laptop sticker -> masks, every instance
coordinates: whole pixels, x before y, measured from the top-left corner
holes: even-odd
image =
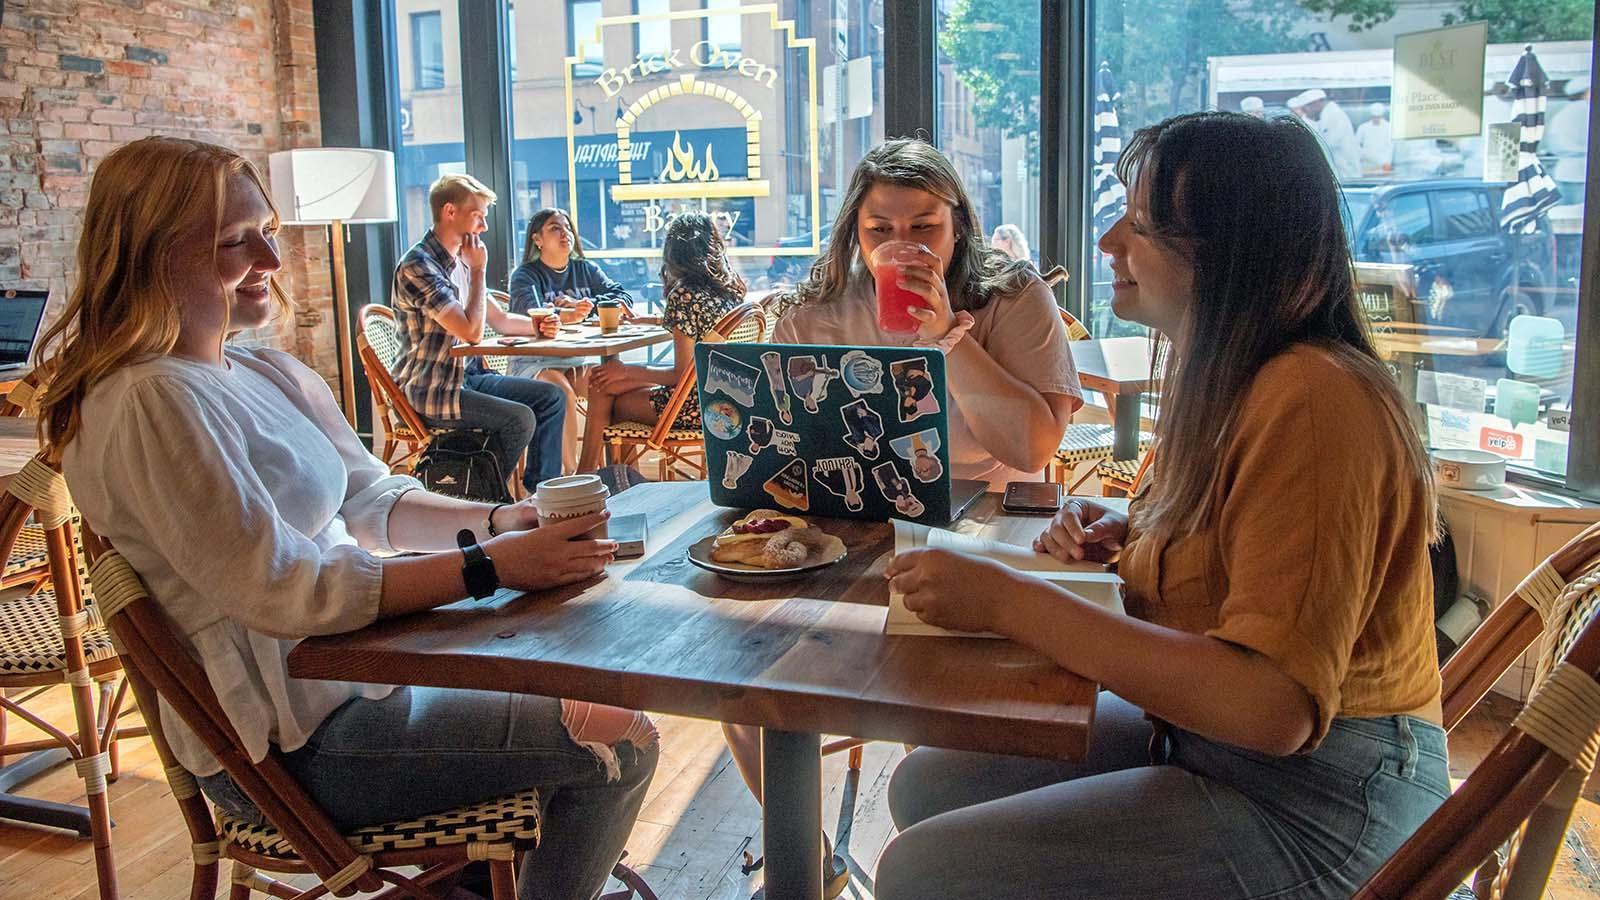
[[[895,453],[909,463],[912,474],[919,481],[932,484],[942,476],[944,468],[937,455],[942,444],[937,428],[925,430],[890,440],[890,444]]]
[[[768,351],[761,354],[762,364],[767,376],[771,395],[778,412],[779,419],[786,425],[791,425],[793,421],[791,410],[791,399],[784,381],[780,354],[775,351]]]
[[[828,385],[831,380],[839,376],[839,371],[828,367],[827,357],[822,355],[820,366],[816,356],[808,355],[790,357],[787,364],[789,379],[795,396],[799,398],[808,413],[815,414],[819,412],[819,403],[827,397]]]
[[[716,351],[710,351],[708,359],[709,365],[704,387],[705,393],[722,392],[743,406],[753,406],[760,376],[760,370]]]
[[[775,427],[771,420],[764,417],[753,416],[750,420],[747,430],[751,455],[757,455],[769,445],[774,440]]]
[[[864,478],[861,466],[855,459],[848,457],[818,459],[812,469],[812,474],[816,481],[832,494],[844,499],[847,508],[851,511],[863,510],[864,504],[861,494],[864,483]]]
[[[925,511],[925,505],[912,494],[912,486],[899,472],[895,464],[891,460],[873,468],[872,475],[885,499],[893,503],[897,511],[903,516],[910,518],[920,517]]]
[[[792,457],[797,456],[797,448],[800,438],[799,433],[776,429],[773,434],[772,445],[780,455]]]
[[[795,459],[781,469],[764,484],[763,489],[775,502],[784,507],[801,511],[809,510],[809,489],[806,460]]]
[[[940,413],[940,403],[933,390],[933,382],[928,371],[929,365],[925,356],[891,362],[891,377],[900,400],[898,406],[899,418],[902,423],[912,422],[925,415]]]
[[[862,350],[851,350],[842,356],[840,362],[840,378],[853,397],[859,398],[867,394],[877,394],[882,392],[883,367],[881,362]]]
[[[845,425],[846,432],[843,438],[846,444],[868,460],[876,460],[879,455],[879,439],[885,434],[881,416],[869,406],[865,400],[857,400],[842,407],[840,413]]]
[[[728,400],[715,400],[705,407],[702,412],[703,423],[706,431],[717,439],[730,440],[738,436],[742,427],[742,415],[738,407]]]
[[[731,491],[738,487],[738,483],[743,474],[748,471],[754,461],[753,457],[730,449],[726,454],[726,462],[722,482],[723,487]]]

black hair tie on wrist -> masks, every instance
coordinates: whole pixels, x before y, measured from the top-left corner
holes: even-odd
[[[493,522],[493,516],[501,509],[511,504],[506,503],[501,503],[494,506],[489,513],[486,520],[486,532],[491,537],[499,536],[500,532],[496,528]]]

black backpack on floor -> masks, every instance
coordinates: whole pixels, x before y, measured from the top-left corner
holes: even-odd
[[[492,435],[479,431],[453,430],[435,435],[419,459],[413,473],[430,491],[460,498],[485,502],[504,503],[512,500],[496,457],[488,448]]]

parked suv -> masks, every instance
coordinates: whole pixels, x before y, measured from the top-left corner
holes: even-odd
[[[1547,219],[1542,215],[1533,234],[1511,235],[1501,227],[1500,208],[1505,185],[1470,179],[1432,179],[1405,183],[1344,185],[1343,191],[1348,205],[1352,253],[1357,261],[1411,264],[1415,267],[1418,321],[1462,328],[1489,337],[1504,338],[1512,318],[1522,314],[1544,315],[1557,280],[1555,239]]]

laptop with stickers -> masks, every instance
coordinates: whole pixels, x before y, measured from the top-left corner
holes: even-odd
[[[950,479],[945,361],[939,349],[704,342],[696,346],[696,367],[712,502],[735,508],[771,508],[813,515],[881,521],[894,518],[944,526],[987,489],[987,482]]]

